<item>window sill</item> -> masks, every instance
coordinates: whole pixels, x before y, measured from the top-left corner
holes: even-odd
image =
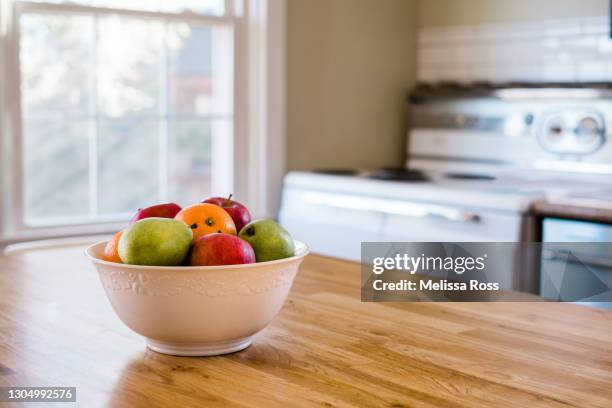
[[[118,223],[111,223],[88,225],[81,225],[47,228],[35,229],[19,231],[0,238],[0,249],[10,245],[19,244],[27,242],[41,241],[55,239],[59,238],[64,239],[87,238],[85,237],[98,236],[101,240],[106,236],[112,235],[126,226],[128,222],[122,222]]]

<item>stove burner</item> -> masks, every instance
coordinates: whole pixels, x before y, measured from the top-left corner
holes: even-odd
[[[446,172],[445,177],[450,179],[467,180],[484,180],[489,181],[494,180],[497,178],[494,176],[485,174],[467,173],[447,173]]]
[[[420,170],[416,170],[401,168],[393,168],[383,168],[373,171],[368,177],[373,179],[395,181],[422,182],[429,180],[427,176]]]
[[[353,176],[357,175],[361,172],[360,171],[355,169],[317,169],[312,171],[313,173],[330,175],[345,176]]]

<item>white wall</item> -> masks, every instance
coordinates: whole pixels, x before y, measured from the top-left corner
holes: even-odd
[[[493,82],[599,82],[612,81],[612,42],[609,37],[608,0],[519,0],[505,1],[483,0],[419,0],[418,61],[417,77],[420,81],[431,82],[447,81],[460,82],[486,81]]]

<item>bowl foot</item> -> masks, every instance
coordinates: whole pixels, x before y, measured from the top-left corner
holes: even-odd
[[[163,342],[150,339],[146,339],[147,347],[156,352],[164,354],[179,356],[210,356],[226,354],[236,352],[244,349],[251,345],[253,335],[249,337],[227,341],[196,343],[179,343]]]

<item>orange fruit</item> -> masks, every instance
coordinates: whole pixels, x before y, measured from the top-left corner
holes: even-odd
[[[221,207],[213,204],[205,203],[198,203],[182,209],[174,218],[184,222],[192,229],[194,242],[202,236],[213,233],[223,233],[235,235],[237,234],[234,222],[230,215]]]
[[[124,231],[118,231],[113,237],[106,245],[104,251],[104,260],[117,263],[122,263],[122,261],[118,254],[118,250],[119,240],[123,232]]]

